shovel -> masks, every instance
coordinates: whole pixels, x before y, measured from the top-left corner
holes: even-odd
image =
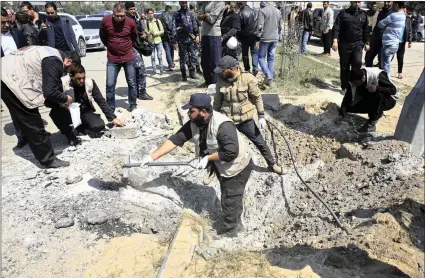
[[[194,168],[192,169],[196,169],[196,167],[191,163],[197,159],[198,158],[193,158],[193,159],[189,161],[177,162],[151,162],[144,165],[151,167],[154,166],[188,166]],[[139,167],[143,164],[140,162],[131,162],[131,158],[129,154],[124,159],[124,164],[123,166],[124,170],[123,174],[123,178],[128,178],[129,169],[135,167]]]

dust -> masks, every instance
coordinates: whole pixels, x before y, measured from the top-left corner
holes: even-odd
[[[162,260],[167,248],[166,246],[161,244],[156,236],[152,235],[134,234],[127,237],[119,237],[111,239],[109,243],[105,243],[104,246],[98,247],[103,250],[101,254],[96,261],[87,266],[84,276],[86,278],[94,278],[131,277],[156,277],[157,272],[161,265]]]

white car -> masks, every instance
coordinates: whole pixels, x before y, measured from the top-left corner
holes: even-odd
[[[59,17],[65,18],[71,23],[75,36],[77,42],[80,49],[80,56],[85,58],[86,54],[86,42],[84,38],[84,34],[82,26],[81,26],[76,18],[72,15],[65,13],[58,13]],[[39,12],[39,18],[42,22],[46,19],[47,15],[45,12]]]
[[[101,22],[103,18],[104,17],[90,17],[86,18],[82,18],[78,21],[82,27],[84,31],[84,33],[86,44],[87,49],[105,49],[105,47],[102,42],[99,35],[99,31]]]

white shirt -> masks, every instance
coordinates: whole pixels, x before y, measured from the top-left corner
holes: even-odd
[[[10,31],[6,33],[5,34],[1,34],[1,46],[3,50],[5,56],[18,49],[15,42],[12,36]]]

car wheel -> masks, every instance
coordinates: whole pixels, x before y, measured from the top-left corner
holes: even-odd
[[[423,38],[421,33],[419,31],[416,36],[416,40],[417,42],[421,42]]]
[[[78,45],[80,49],[80,55],[81,57],[85,57],[86,55],[86,44],[83,38],[80,38],[78,42]]]

